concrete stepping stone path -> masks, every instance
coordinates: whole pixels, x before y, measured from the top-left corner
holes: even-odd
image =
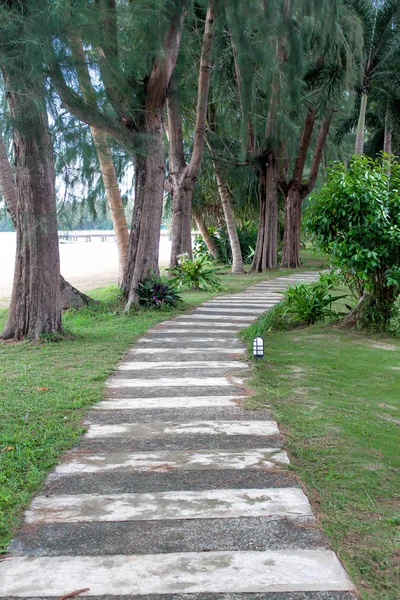
[[[314,273],[303,273],[259,283],[238,294],[215,298],[186,314],[156,326],[130,350],[107,383],[107,398],[92,408],[86,422],[88,430],[79,445],[64,456],[26,512],[24,523],[9,547],[9,554],[0,564],[0,598],[55,599],[74,592],[94,600],[210,600],[356,600],[351,581],[315,523],[311,507],[297,479],[287,471],[289,460],[271,411],[244,411],[239,402],[247,394],[243,379],[249,366],[242,360],[245,350],[236,333],[282,299],[279,292],[295,282],[315,280]]]

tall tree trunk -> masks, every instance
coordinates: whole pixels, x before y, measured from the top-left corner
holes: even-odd
[[[204,151],[208,97],[210,84],[212,63],[212,50],[214,38],[214,0],[208,0],[208,5],[201,51],[196,112],[196,121],[193,148],[191,158],[188,165],[184,157],[182,129],[182,121],[175,78],[173,79],[167,102],[171,171],[170,175],[172,194],[172,246],[170,264],[170,268],[174,268],[177,263],[177,255],[184,253],[192,254],[191,231],[191,216],[194,187],[199,174]]]
[[[223,210],[232,254],[232,274],[244,274],[245,272],[240,244],[235,220],[231,203],[231,198],[225,176],[217,160],[213,161],[218,188]]]
[[[356,135],[356,139],[355,154],[362,154],[364,151],[365,127],[366,113],[368,97],[367,91],[363,91],[361,98],[359,117],[358,122]]]
[[[17,235],[16,257],[12,295],[9,315],[1,338],[6,339],[20,339],[27,338],[38,340],[40,335],[61,332],[60,280],[60,266],[56,211],[55,180],[52,143],[48,123],[43,90],[41,83],[32,83],[29,93],[19,85],[19,77],[11,77],[9,73],[3,71],[7,92],[7,98],[13,123],[13,132],[16,184],[18,194],[16,231]]]
[[[193,215],[198,229],[210,253],[215,260],[219,259],[218,258],[218,249],[217,245],[215,241],[211,235],[207,227],[203,217],[199,210],[195,210]]]
[[[165,99],[180,48],[182,29],[186,13],[186,1],[182,0],[167,3],[165,14],[165,27],[160,49],[153,57],[148,73],[136,80],[131,73],[126,75],[118,53],[119,44],[118,7],[116,0],[98,2],[102,25],[97,62],[107,98],[115,113],[116,118],[100,109],[96,98],[87,102],[68,85],[55,53],[48,59],[51,76],[62,101],[75,116],[88,124],[99,128],[123,144],[127,151],[135,156],[135,202],[122,288],[127,300],[127,310],[138,301],[136,290],[138,283],[152,272],[158,272],[158,256],[161,218],[164,194],[165,164],[162,115],[165,107]],[[139,142],[143,146],[136,155]]]
[[[111,153],[107,141],[106,134],[101,130],[97,128],[91,127],[91,132],[98,156],[107,200],[110,210],[113,227],[115,234],[118,252],[119,276],[119,283],[122,283],[129,241],[129,234],[124,206],[122,200],[118,181]]]
[[[127,299],[126,312],[138,302],[137,289],[139,283],[153,274],[159,274],[159,248],[165,180],[164,128],[162,110],[158,110],[155,114],[148,117],[144,128],[147,142],[144,152],[135,156],[135,200],[129,244],[122,289]]]
[[[92,136],[94,144],[98,157],[107,201],[110,209],[111,217],[115,234],[118,252],[119,276],[119,283],[122,282],[127,254],[129,239],[129,234],[125,212],[115,168],[105,132],[97,127],[90,126]],[[72,55],[74,59],[78,78],[82,93],[83,98],[89,102],[95,102],[96,94],[92,84],[87,64],[86,57],[81,38],[76,30],[70,31],[70,43]]]
[[[391,155],[392,153],[392,131],[389,113],[389,111],[387,108],[385,119],[384,141],[384,145],[383,150],[385,154]]]
[[[303,174],[316,116],[315,110],[309,110],[306,116],[298,152],[293,171],[292,177],[289,183],[281,182],[281,189],[285,190],[285,225],[281,266],[287,268],[296,268],[300,266],[300,241],[301,219],[301,208],[303,200],[313,189],[317,180],[320,164],[332,121],[332,113],[327,114],[322,122],[314,150],[309,176],[306,183],[303,183]]]
[[[170,269],[174,268],[177,264],[178,260],[178,256],[185,253],[192,257],[191,219],[192,215],[192,202],[195,182],[190,178],[186,176],[186,168],[181,177],[171,176],[172,210],[172,243],[170,263]]]
[[[8,156],[2,136],[0,135],[0,188],[4,202],[9,213],[15,229],[17,228],[17,201],[18,197],[17,188],[14,180],[13,171]],[[66,310],[71,308],[78,309],[90,304],[95,303],[93,299],[79,291],[68,282],[60,275],[60,283],[61,305],[62,310]]]
[[[273,269],[278,266],[277,257],[278,225],[278,199],[276,169],[276,161],[273,152],[269,152],[262,170],[259,175],[259,200],[260,204],[259,227],[257,242],[251,270],[255,272],[262,272],[268,269]]]
[[[300,266],[300,242],[301,216],[302,194],[298,187],[294,186],[290,186],[288,194],[285,200],[285,223],[282,258],[281,266],[285,268],[296,268]]]

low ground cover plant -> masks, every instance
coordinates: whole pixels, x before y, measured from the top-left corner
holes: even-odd
[[[149,278],[140,283],[136,291],[138,295],[140,305],[146,308],[156,309],[165,308],[176,308],[182,300],[182,298],[173,284],[160,278],[154,277],[153,278]]]
[[[192,259],[187,254],[183,254],[178,257],[178,265],[169,271],[172,276],[172,280],[178,289],[187,288],[193,290],[218,291],[222,290],[222,286],[218,275],[223,269],[212,264],[206,256],[202,256]]]
[[[291,460],[291,468],[300,477],[330,543],[339,556],[356,585],[363,600],[393,600],[400,597],[400,581],[398,577],[398,546],[400,519],[398,477],[399,468],[400,381],[398,375],[400,351],[400,340],[376,334],[366,335],[358,330],[333,327],[328,323],[318,323],[308,327],[271,330],[265,338],[265,360],[255,362],[252,384],[254,394],[245,401],[246,408],[253,410],[271,408],[280,425]],[[246,335],[251,349],[254,329],[248,328]],[[259,326],[269,322],[262,317]]]
[[[333,303],[343,298],[347,298],[347,294],[337,295],[332,295],[333,286],[324,279],[321,279],[314,283],[299,283],[288,288],[283,294],[285,299],[282,316],[284,317],[289,316],[289,319],[309,325],[313,324],[319,321],[330,320],[335,320],[339,318],[339,313],[332,308]]]

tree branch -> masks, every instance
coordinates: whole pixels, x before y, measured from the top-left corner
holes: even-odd
[[[195,132],[193,149],[191,159],[189,165],[189,172],[192,177],[197,177],[200,167],[203,155],[206,130],[207,109],[212,65],[212,50],[214,38],[214,0],[209,0],[206,17],[204,33],[201,53],[199,74]]]
[[[124,124],[129,127],[134,128],[134,123],[131,99],[135,96],[130,93],[132,87],[139,91],[143,88],[142,84],[132,81],[128,85],[125,75],[120,66],[118,43],[117,12],[116,0],[96,0],[96,4],[100,12],[102,25],[101,40],[99,47],[99,65],[104,86],[108,99],[110,103]]]
[[[313,130],[316,117],[316,109],[309,109],[306,115],[304,126],[300,141],[299,148],[294,167],[292,175],[291,182],[293,184],[301,185],[305,164]]]
[[[65,108],[78,119],[90,126],[96,127],[103,130],[116,140],[120,142],[128,149],[132,150],[134,145],[133,140],[132,133],[125,130],[121,124],[103,114],[98,108],[97,104],[93,101],[87,102],[69,86],[67,84],[54,52],[53,53],[52,60],[48,62],[48,71],[54,86]]]
[[[179,0],[178,5],[178,9],[175,8],[171,21],[165,36],[163,48],[154,62],[152,70],[146,86],[146,107],[147,119],[155,111],[163,107],[166,95],[177,60],[181,40],[183,23],[186,15],[186,0]]]
[[[315,185],[318,175],[320,165],[322,157],[324,147],[326,143],[329,132],[330,127],[332,120],[332,112],[326,116],[322,123],[317,142],[315,148],[312,163],[308,180],[304,191],[307,196],[313,189]]]

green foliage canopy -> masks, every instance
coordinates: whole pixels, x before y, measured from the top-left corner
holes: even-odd
[[[350,283],[361,295],[366,292],[371,295],[370,307],[374,307],[380,321],[387,322],[394,302],[400,290],[400,164],[391,161],[389,156],[385,155],[375,160],[362,155],[353,158],[348,169],[342,163],[335,163],[329,171],[327,182],[318,194],[313,197],[306,218],[306,228],[319,248],[331,255],[347,277]]]

